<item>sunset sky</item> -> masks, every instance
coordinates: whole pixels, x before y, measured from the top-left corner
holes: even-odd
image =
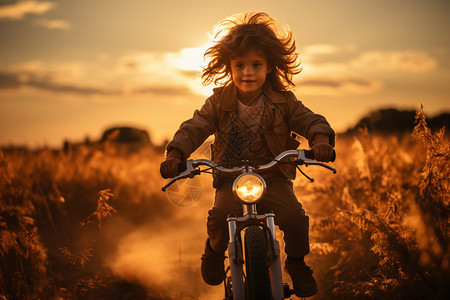
[[[64,139],[76,142],[89,137],[92,141],[99,138],[104,129],[116,125],[129,125],[148,130],[155,144],[171,137],[182,121],[190,117],[195,109],[201,106],[213,88],[202,87],[199,76],[203,63],[202,56],[210,40],[209,36],[214,25],[225,17],[244,11],[263,11],[275,18],[281,24],[288,24],[294,33],[302,61],[303,70],[295,79],[296,87],[294,91],[298,98],[313,111],[324,115],[338,132],[346,129],[371,110],[379,108],[394,107],[402,109],[417,109],[423,101],[425,113],[433,115],[450,110],[450,0],[340,0],[253,0],[203,1],[98,0],[20,1],[0,0],[0,145],[61,146]]]

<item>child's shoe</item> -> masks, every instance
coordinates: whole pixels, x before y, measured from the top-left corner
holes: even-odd
[[[298,260],[300,261],[292,261],[286,260],[285,267],[291,278],[292,279],[295,295],[299,297],[308,297],[312,296],[316,294],[318,290],[316,282],[313,276],[312,277],[313,272],[310,267],[306,265],[304,261]]]
[[[203,279],[207,284],[212,285],[218,285],[222,283],[225,277],[225,270],[224,266],[225,254],[219,254],[212,249],[210,244],[209,239],[207,239],[204,253],[201,258],[202,261],[201,266],[201,271]]]

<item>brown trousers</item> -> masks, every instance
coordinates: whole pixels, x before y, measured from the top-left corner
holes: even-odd
[[[284,234],[285,248],[286,254],[293,257],[302,257],[309,253],[309,219],[295,195],[293,188],[292,182],[284,177],[279,177],[266,179],[267,189],[263,198],[257,205],[258,213],[265,213],[271,211],[275,213],[275,223]],[[242,216],[242,205],[240,201],[234,197],[231,186],[233,181],[225,183],[217,188],[214,206],[208,211],[207,227],[207,231],[212,248],[219,253],[225,253],[228,243],[228,228],[226,219],[229,214],[233,214],[237,216]]]

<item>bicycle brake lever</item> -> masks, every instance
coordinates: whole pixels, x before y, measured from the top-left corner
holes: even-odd
[[[185,178],[183,177],[188,176],[195,171],[193,164],[193,160],[187,160],[185,165],[186,167],[186,169],[174,178],[180,177]]]
[[[310,177],[299,168],[297,164],[296,168],[299,170],[301,174],[307,178],[310,182],[314,182],[314,178],[312,178]]]

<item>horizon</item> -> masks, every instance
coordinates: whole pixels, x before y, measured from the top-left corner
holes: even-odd
[[[0,149],[28,148],[33,150],[46,149],[55,149],[64,148],[67,141],[70,145],[91,144],[101,143],[101,140],[106,132],[112,129],[128,128],[145,131],[149,136],[150,142],[150,146],[158,148],[163,146],[170,141],[170,138],[159,140],[155,140],[151,134],[152,130],[148,128],[145,128],[128,124],[113,124],[110,126],[106,126],[95,136],[86,136],[81,139],[75,140],[65,139],[61,140],[59,144],[50,145],[45,143],[41,145],[13,144],[0,144]],[[341,131],[336,131],[336,136],[353,135],[358,124],[365,118],[376,112],[387,110],[395,110],[399,112],[416,112],[419,110],[405,109],[399,109],[391,107],[385,107],[370,111],[359,119],[352,125]],[[430,122],[436,118],[445,115],[449,115],[450,111],[444,111],[434,115],[430,115],[424,112],[428,126],[432,129]],[[384,130],[380,128],[373,128],[373,133],[380,133],[376,130]],[[391,128],[394,130],[406,130],[403,128]],[[212,136],[210,136],[204,141],[208,143]],[[408,125],[413,126],[413,123]],[[121,142],[125,144],[127,142]]]

